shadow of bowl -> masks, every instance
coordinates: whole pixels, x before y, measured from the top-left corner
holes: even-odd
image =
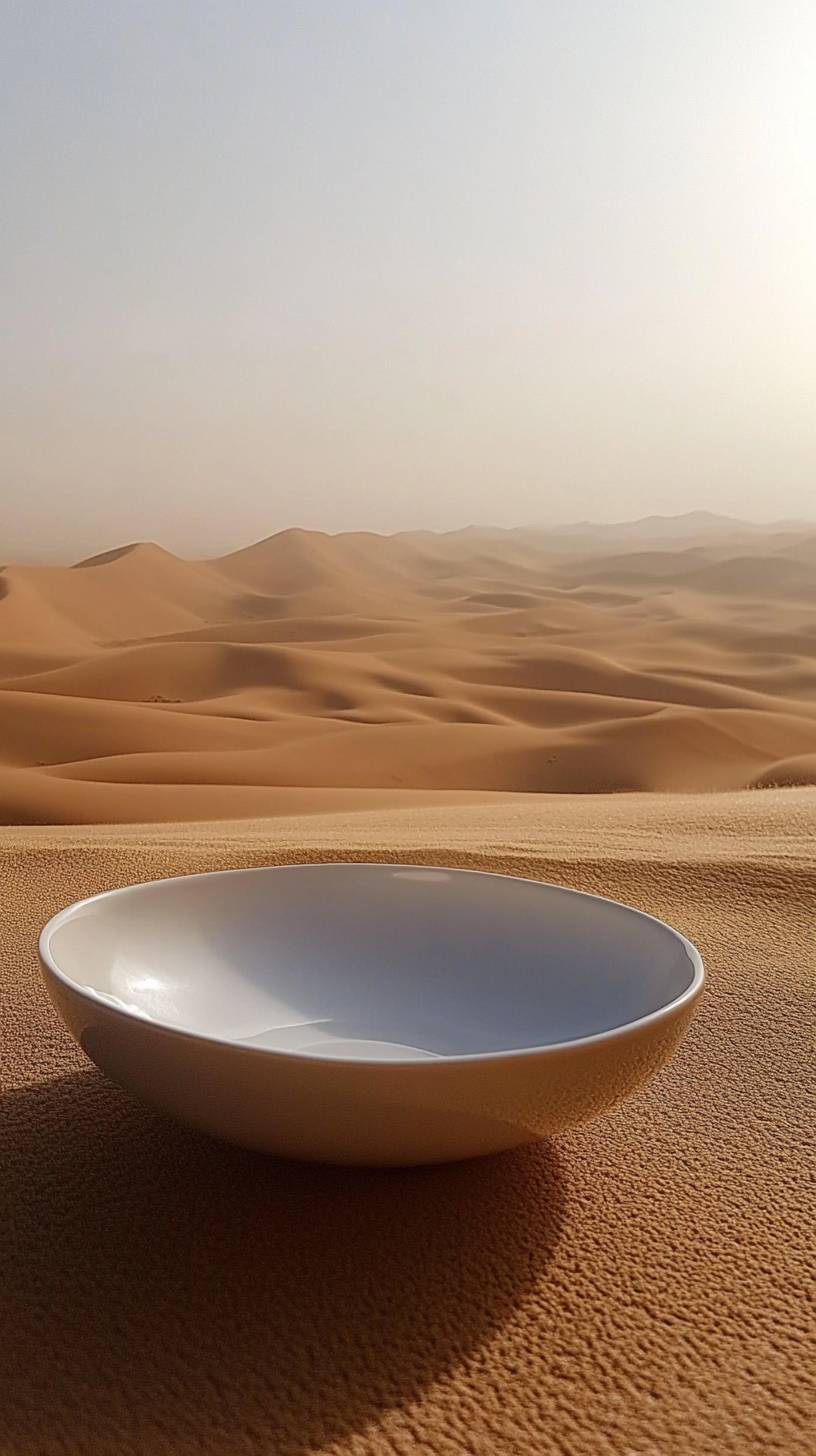
[[[387,1410],[406,1403],[500,1329],[542,1274],[558,1238],[564,1201],[555,1152],[544,1143],[485,1160],[430,1169],[355,1170],[282,1163],[212,1141],[143,1109],[96,1073],[84,1072],[5,1095],[0,1102],[1,1212],[6,1233],[0,1247],[0,1384],[10,1393],[4,1417],[10,1450],[64,1453],[68,1431],[83,1452],[194,1451],[222,1436],[226,1446],[298,1456],[365,1427]]]

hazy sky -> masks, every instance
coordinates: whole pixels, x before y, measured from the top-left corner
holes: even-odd
[[[139,0],[0,0],[4,291],[0,373],[0,557],[71,556],[146,537],[183,552],[218,551],[293,524],[333,530],[615,518],[701,506],[760,518],[813,512],[816,444],[816,6],[808,0]]]

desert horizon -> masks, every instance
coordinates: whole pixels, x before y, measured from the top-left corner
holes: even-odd
[[[411,802],[488,800],[500,795],[713,791],[816,784],[816,524],[800,521],[759,524],[694,510],[683,516],[549,528],[467,527],[451,532],[327,533],[288,528],[226,555],[188,561],[151,542],[115,547],[69,566],[9,565],[0,571],[0,818],[7,824],[221,819],[404,806]]]
[[[323,537],[361,535],[387,538],[423,536],[451,537],[480,534],[552,536],[553,541],[603,537],[609,541],[632,539],[652,543],[666,539],[689,540],[710,534],[732,537],[757,533],[816,532],[816,518],[793,515],[753,517],[735,516],[701,507],[682,512],[655,512],[640,516],[579,518],[565,520],[542,517],[504,524],[496,520],[464,520],[457,525],[442,527],[414,523],[387,529],[371,525],[337,527],[288,522],[256,536],[244,534],[211,549],[195,550],[189,545],[173,545],[158,535],[124,541],[105,539],[88,523],[85,548],[67,552],[62,539],[42,540],[36,551],[6,549],[6,560],[0,563],[0,572],[12,566],[80,566],[102,562],[106,558],[139,546],[154,545],[185,560],[214,560],[276,536],[297,532]]]

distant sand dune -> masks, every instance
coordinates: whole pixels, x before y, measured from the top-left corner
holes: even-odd
[[[439,535],[419,531],[386,538],[363,532],[334,536],[292,529],[210,562],[185,561],[150,543],[108,550],[73,567],[10,566],[0,571],[0,821],[10,823],[214,818],[391,804],[401,795],[466,795],[713,790],[816,783],[816,532],[808,524],[760,528],[699,513],[677,520],[556,532],[473,529]]]
[[[767,766],[753,781],[753,787],[796,787],[816,784],[816,753],[808,753],[800,756],[779,761]]]

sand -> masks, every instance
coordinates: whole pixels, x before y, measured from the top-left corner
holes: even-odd
[[[526,796],[480,804],[444,803],[220,824],[4,828],[1,836],[5,912],[0,923],[0,1390],[0,1451],[18,1456],[386,1456],[810,1456],[816,1424],[813,1126],[816,789],[796,788],[710,795]],[[35,931],[56,908],[79,896],[134,880],[229,865],[341,858],[399,859],[519,872],[613,895],[667,918],[699,944],[710,978],[701,1009],[677,1055],[645,1092],[587,1128],[534,1148],[456,1167],[381,1173],[291,1166],[216,1144],[144,1109],[90,1068],[44,996],[34,959]]]
[[[698,513],[604,529],[326,535],[291,530],[214,561],[183,561],[153,544],[124,547],[74,566],[12,566],[0,571],[0,1171],[0,1456],[690,1456],[811,1456],[816,1438],[814,1223],[814,936],[816,912],[816,530],[797,522],[761,529]],[[667,918],[702,948],[710,979],[702,1007],[680,1052],[641,1096],[571,1136],[490,1160],[440,1169],[369,1173],[288,1165],[218,1145],[152,1113],[97,1075],[62,1026],[40,986],[34,946],[40,924],[71,899],[135,880],[225,866],[347,858],[448,864],[524,874],[611,895]]]
[[[792,523],[762,529],[697,513],[684,519],[555,532],[482,530],[391,535],[286,531],[219,559],[187,562],[150,543],[122,547],[73,566],[8,566],[0,574],[0,822],[11,824],[196,820],[395,807],[433,802],[478,803],[519,794],[716,791],[816,782],[816,527]]]

